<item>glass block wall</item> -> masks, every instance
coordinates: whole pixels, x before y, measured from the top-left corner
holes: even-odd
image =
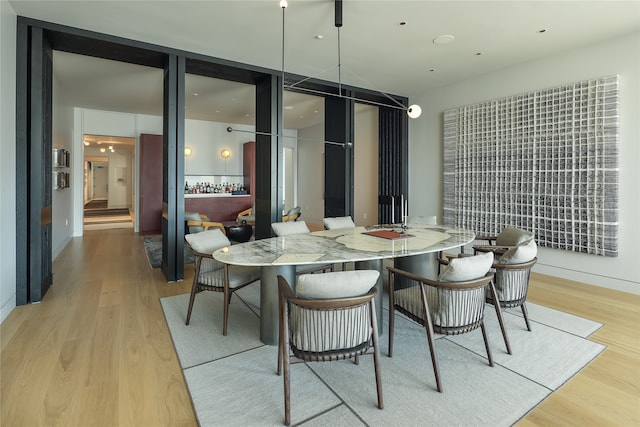
[[[448,110],[444,112],[444,205],[443,220],[446,225],[474,230],[479,234],[498,234],[506,225],[533,231],[540,246],[606,256],[618,256],[618,219],[619,93],[617,76],[593,79]]]

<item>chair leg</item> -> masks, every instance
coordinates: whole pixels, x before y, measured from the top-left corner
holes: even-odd
[[[420,289],[423,308],[423,312],[425,321],[424,324],[426,331],[427,339],[430,351],[430,354],[438,391],[442,393],[442,386],[440,378],[435,347],[435,342],[433,334],[433,327],[425,291],[424,284],[420,283]]]
[[[496,313],[502,333],[506,348],[508,354],[512,354],[511,349],[503,319],[502,314],[500,303],[493,282],[490,282],[489,285],[493,301],[492,302],[495,309]]]
[[[395,321],[394,292],[393,279],[392,274],[393,273],[389,272],[389,326],[388,349],[388,357],[392,357],[393,350],[394,328]]]
[[[290,363],[289,359],[288,354],[283,356],[283,361],[284,395],[285,417],[285,425],[290,426]]]
[[[202,258],[198,257],[196,261],[194,275],[193,283],[191,292],[187,315],[185,324],[189,326],[190,318],[195,298],[195,296],[198,291],[198,280],[200,267]]]
[[[374,358],[374,369],[376,381],[376,386],[378,401],[378,408],[382,410],[384,406],[383,399],[380,366],[380,356],[377,323],[374,300],[372,299],[370,302],[371,324],[372,328],[372,337],[374,352],[373,356]]]
[[[526,307],[526,303],[524,301],[521,306],[521,308],[526,325],[528,331],[531,332],[531,328],[528,316],[528,312]]]
[[[494,366],[492,356],[489,345],[487,337],[485,325],[483,320],[480,326],[481,326],[481,329],[486,350],[489,363],[489,364],[492,368]]]
[[[228,316],[231,293],[229,288],[228,273],[228,264],[224,264],[224,293],[223,291],[224,296],[223,323],[223,336],[227,335]]]
[[[435,347],[435,341],[433,335],[432,324],[430,318],[429,318],[426,323],[425,327],[427,336],[427,341],[429,346],[431,359],[438,392],[442,392],[442,386],[440,377],[439,372]]]

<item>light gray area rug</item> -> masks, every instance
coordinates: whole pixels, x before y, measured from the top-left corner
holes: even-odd
[[[454,337],[441,337],[435,343],[444,392],[437,393],[424,329],[397,314],[393,358],[387,357],[388,341],[388,310],[384,311],[384,331],[381,337],[381,368],[384,410],[377,409],[373,357],[361,357],[359,366],[350,361],[293,365],[291,373],[291,423],[307,426],[420,425],[459,426],[509,426],[516,422],[603,351],[605,347],[585,339],[602,324],[528,303],[532,332],[527,331],[519,310],[508,310],[504,315],[514,355],[507,355],[493,307],[487,306],[487,326],[495,367],[488,366],[480,330]],[[190,325],[184,326],[189,295],[181,295],[160,299],[199,421],[202,426],[254,426],[283,425],[284,415],[282,377],[276,376],[277,348],[263,345],[259,339],[259,283],[239,291],[231,300],[228,336],[222,336],[222,294],[204,292],[197,294]]]

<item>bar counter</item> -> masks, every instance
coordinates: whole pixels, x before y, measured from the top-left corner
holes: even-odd
[[[207,215],[210,221],[220,222],[227,221],[234,221],[238,213],[248,208],[251,208],[253,204],[253,198],[251,194],[243,195],[235,195],[228,193],[202,193],[198,194],[184,194],[185,212],[194,212]]]

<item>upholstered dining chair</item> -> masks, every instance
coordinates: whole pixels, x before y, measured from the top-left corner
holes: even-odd
[[[210,221],[206,215],[192,212],[187,212],[184,216],[189,233],[197,233],[208,230],[210,228],[219,228],[225,234],[225,229],[222,223]]]
[[[236,219],[237,222],[240,223],[244,222],[251,225],[255,225],[255,204],[250,208],[248,208],[238,213]]]
[[[301,215],[301,207],[297,206],[290,209],[284,214],[282,218],[282,222],[295,221],[297,221]]]
[[[497,294],[497,300],[502,308],[520,307],[526,324],[527,330],[531,332],[531,328],[526,305],[531,269],[537,263],[537,247],[532,233],[514,228],[506,228],[500,234],[493,239],[495,245],[477,245],[473,247],[475,253],[493,253],[496,260],[492,266],[495,272],[495,286]],[[491,295],[487,295],[487,302],[491,303],[495,301]]]
[[[192,219],[187,220],[187,226],[189,230],[189,233],[199,233],[202,231],[206,231],[211,228],[218,228],[222,233],[226,234],[224,227],[221,222],[209,221],[206,217],[200,220]]]
[[[342,217],[324,217],[323,222],[324,228],[328,230],[337,229],[344,229],[355,228],[355,224],[350,216],[346,216]],[[342,269],[344,272],[347,268],[347,263],[342,263]]]
[[[290,285],[282,276],[278,276],[279,296],[279,345],[277,374],[283,374],[284,390],[285,424],[290,426],[290,365],[295,363],[339,361],[353,358],[357,364],[359,355],[373,354],[378,408],[383,409],[383,399],[380,366],[380,358],[375,303],[376,287],[379,272],[374,270],[358,270],[351,271],[298,276],[294,294]]]
[[[270,224],[276,236],[281,237],[304,234],[309,234],[310,230],[304,221],[288,221],[284,222],[279,222]],[[323,264],[317,265],[312,264],[308,265],[296,265],[296,274],[306,274],[321,271],[325,272],[334,270],[333,264]]]
[[[487,337],[484,320],[485,296],[486,288],[494,297],[496,292],[492,280],[494,275],[488,272],[493,262],[493,253],[488,253],[470,257],[451,259],[439,275],[438,281],[419,276],[410,272],[388,267],[389,273],[389,338],[388,355],[392,358],[393,348],[395,314],[396,310],[425,327],[437,389],[441,393],[442,387],[436,354],[434,334],[455,335],[466,333],[481,328],[489,365],[493,367],[493,361]],[[511,352],[499,304],[495,306],[508,354]],[[409,280],[409,286],[401,289],[396,289],[394,283],[397,275]]]
[[[230,300],[234,292],[260,279],[260,267],[250,267],[234,266],[221,263],[213,258],[212,254],[217,249],[229,246],[231,244],[227,237],[217,227],[203,232],[185,235],[185,239],[195,258],[195,268],[193,281],[185,325],[189,325],[196,294],[202,291],[222,292],[224,296],[223,319],[223,335],[227,336],[227,329]]]
[[[324,217],[323,222],[324,228],[328,230],[337,229],[355,228],[355,224],[350,216],[345,216],[343,217]]]
[[[419,227],[427,225],[437,225],[437,216],[407,216],[407,226]]]

